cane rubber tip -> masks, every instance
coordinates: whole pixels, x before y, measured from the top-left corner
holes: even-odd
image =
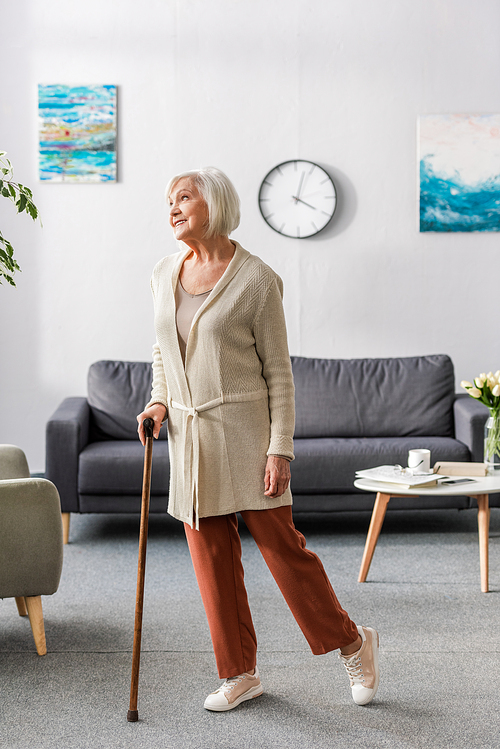
[[[138,720],[138,711],[136,710],[129,710],[127,714],[127,721],[130,722],[137,722]]]

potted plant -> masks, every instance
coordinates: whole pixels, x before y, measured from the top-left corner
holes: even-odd
[[[26,211],[34,221],[38,216],[38,210],[33,201],[31,190],[25,186],[15,182],[13,178],[13,169],[10,161],[6,156],[6,152],[0,151],[0,195],[8,199],[14,203],[18,213]],[[11,286],[16,286],[13,277],[16,272],[21,270],[18,264],[14,258],[14,250],[12,245],[9,240],[5,238],[0,229],[0,285],[5,279]]]
[[[488,467],[488,473],[495,474],[500,471],[500,369],[496,372],[482,373],[471,382],[462,380],[461,385],[468,393],[472,397],[487,405],[490,415],[485,425],[484,450],[484,461]]]

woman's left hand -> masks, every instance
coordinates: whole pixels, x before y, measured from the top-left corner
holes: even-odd
[[[276,498],[281,496],[285,491],[289,485],[290,481],[290,466],[289,461],[280,456],[268,456],[265,473],[265,495],[271,498]]]

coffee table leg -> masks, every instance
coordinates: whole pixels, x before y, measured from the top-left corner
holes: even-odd
[[[391,495],[378,492],[373,510],[364,550],[363,556],[359,573],[358,582],[365,582],[384,520],[387,508]]]
[[[481,592],[489,592],[489,529],[490,517],[489,498],[488,494],[475,495],[478,507],[478,526],[479,540],[480,562]]]

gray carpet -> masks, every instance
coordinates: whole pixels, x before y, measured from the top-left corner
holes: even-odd
[[[355,621],[378,628],[381,636],[381,685],[374,703],[364,708],[353,704],[347,678],[336,654],[313,657],[252,540],[242,529],[244,557],[249,595],[259,642],[258,662],[266,693],[228,713],[210,713],[203,709],[204,697],[219,684],[203,609],[180,524],[166,517],[151,517],[148,552],[138,724],[127,724],[137,561],[138,518],[134,516],[72,516],[70,545],[66,547],[63,575],[58,593],[43,599],[48,655],[37,657],[27,619],[20,618],[12,598],[1,602],[0,655],[0,745],[9,749],[32,747],[66,749],[101,748],[223,749],[400,748],[500,747],[497,682],[500,659],[500,510],[492,510],[490,540],[490,594],[480,593],[476,514],[472,512],[388,513],[366,585],[356,582],[369,516],[361,514],[299,520],[296,525],[306,534],[309,547],[320,555],[340,600]]]

